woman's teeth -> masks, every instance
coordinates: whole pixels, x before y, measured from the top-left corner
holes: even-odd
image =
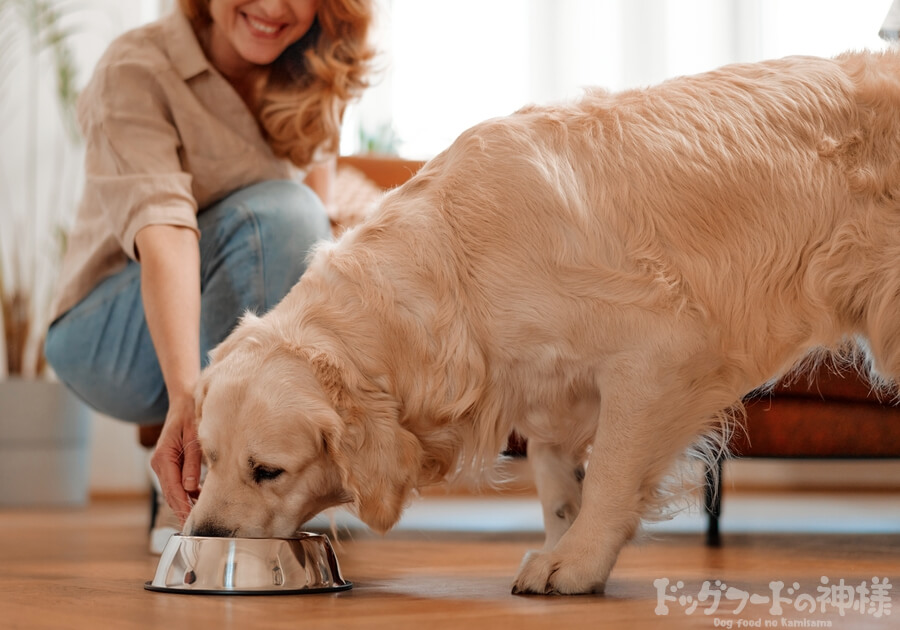
[[[272,26],[261,22],[249,15],[246,15],[246,18],[249,24],[255,29],[259,31],[268,35],[272,35],[276,33],[280,30],[281,26]]]

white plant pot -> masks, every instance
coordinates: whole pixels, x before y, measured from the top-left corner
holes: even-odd
[[[72,506],[84,505],[88,499],[91,417],[88,408],[60,383],[47,381],[11,378],[0,382],[0,507],[26,506],[41,507]]]

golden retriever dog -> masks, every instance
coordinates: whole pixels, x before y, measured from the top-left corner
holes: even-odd
[[[210,470],[185,528],[191,534],[289,537],[321,509],[348,503],[368,526],[382,533],[393,526],[418,487],[492,467],[512,430],[527,438],[546,526],[545,546],[526,555],[512,589],[519,593],[601,593],[621,548],[665,498],[660,486],[682,454],[698,444],[714,451],[744,395],[783,374],[813,350],[859,345],[884,384],[900,374],[900,53],[860,53],[828,59],[798,57],[736,66],[616,94],[592,90],[575,103],[527,107],[468,130],[405,185],[388,194],[372,216],[315,252],[305,275],[280,304],[260,318],[250,314],[214,352],[197,390],[198,434]]]

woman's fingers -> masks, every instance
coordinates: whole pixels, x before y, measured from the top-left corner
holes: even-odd
[[[187,518],[192,506],[190,498],[183,484],[183,451],[181,430],[171,431],[177,427],[165,427],[151,461],[151,466],[157,475],[165,500],[182,522]]]
[[[201,471],[201,450],[197,438],[195,424],[192,422],[186,424],[183,434],[183,467],[181,472],[183,489],[188,493],[193,495],[199,491],[199,483]]]

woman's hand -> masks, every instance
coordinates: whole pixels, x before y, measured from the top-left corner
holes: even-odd
[[[169,400],[169,409],[151,464],[159,479],[165,500],[183,522],[192,508],[190,494],[196,495],[199,488],[200,466],[200,450],[197,439],[193,393],[200,371],[199,327],[200,313],[200,259],[197,233],[192,229],[167,225],[149,225],[138,231],[135,240],[141,266],[142,297],[146,319],[163,375]]]
[[[199,492],[199,486],[201,463],[201,452],[197,438],[193,395],[182,395],[175,399],[170,399],[170,406],[164,426],[151,461],[151,466],[158,477],[164,498],[183,524],[188,515]]]

